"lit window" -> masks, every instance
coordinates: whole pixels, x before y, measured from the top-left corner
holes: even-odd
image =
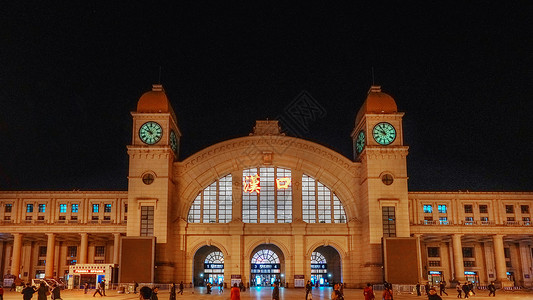
[[[444,214],[448,213],[447,212],[447,206],[445,205],[438,205],[438,212]]]
[[[27,204],[26,208],[26,212],[29,213],[33,213],[33,204]]]
[[[94,213],[98,213],[99,211],[99,204],[93,204],[92,207],[92,212]]]
[[[46,204],[39,204],[38,207],[38,212],[41,213],[45,213],[46,211]]]
[[[344,208],[340,200],[329,188],[310,176],[304,175],[302,177],[302,208],[303,220],[308,223],[346,223],[346,216]]]
[[[424,205],[423,206],[423,212],[426,213],[432,213],[433,210],[432,205],[426,205],[428,204]]]
[[[193,223],[227,223],[231,221],[232,217],[232,176],[230,174],[221,178],[211,184],[198,194],[189,210],[188,217],[188,222]]]
[[[480,217],[480,221],[483,222],[488,222],[489,221],[488,217]]]
[[[106,213],[110,213],[112,210],[112,204],[105,204],[104,208],[104,212]]]
[[[531,217],[523,217],[522,220],[524,224],[524,225],[528,226],[531,225],[530,218]]]
[[[74,213],[78,213],[79,208],[79,204],[72,204],[71,207],[71,212]]]
[[[5,204],[5,212],[8,213],[12,212],[12,204]]]
[[[447,217],[439,217],[439,223],[442,225],[447,225],[448,223]]]
[[[67,211],[67,204],[60,204],[59,211],[61,213],[66,213]]]

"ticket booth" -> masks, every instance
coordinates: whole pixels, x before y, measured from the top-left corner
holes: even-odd
[[[111,264],[78,264],[69,267],[68,286],[69,289],[78,289],[83,288],[84,284],[88,283],[90,289],[92,289],[104,279],[106,280],[106,289],[108,288],[108,284],[112,282],[114,277],[114,273],[116,269],[117,265]]]
[[[439,284],[443,279],[443,275],[441,271],[429,271],[428,274],[428,280],[430,284],[430,285],[435,286],[439,285]]]

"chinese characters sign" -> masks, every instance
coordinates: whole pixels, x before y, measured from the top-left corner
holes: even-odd
[[[243,182],[243,191],[246,193],[254,193],[252,192],[260,193],[261,186],[260,185],[260,176],[257,174],[250,176],[245,176],[245,178]],[[283,177],[285,178],[277,178],[276,181],[276,188],[279,189],[288,189],[290,186],[291,182],[291,178],[287,177]]]

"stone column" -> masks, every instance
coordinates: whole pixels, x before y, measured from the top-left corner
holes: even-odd
[[[465,280],[464,271],[464,267],[462,251],[461,235],[459,234],[453,234],[452,237],[452,241],[454,265],[455,275],[454,277],[455,281],[460,282],[464,282]]]
[[[85,264],[87,263],[87,259],[88,241],[88,234],[86,233],[80,233],[81,238],[80,247],[79,263],[81,264]]]
[[[45,274],[45,278],[53,278],[54,276],[54,269],[55,247],[55,233],[47,233],[47,252],[46,257]]]
[[[113,264],[119,265],[119,257],[120,251],[119,253],[120,248],[120,244],[121,234],[119,233],[114,233],[114,239],[113,258]]]
[[[22,239],[23,235],[19,233],[13,233],[14,239],[12,251],[12,259],[11,270],[11,274],[18,278],[20,277],[21,260],[22,248]]]
[[[503,240],[503,235],[494,235],[492,236],[494,247],[494,253],[496,272],[496,280],[500,282],[506,282],[508,281],[506,271],[507,271],[505,259]]]

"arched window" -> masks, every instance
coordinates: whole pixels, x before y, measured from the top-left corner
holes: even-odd
[[[292,220],[292,199],[291,170],[277,167],[264,167],[260,168],[252,168],[243,170],[242,219],[244,223],[290,223]]]
[[[223,264],[224,262],[224,258],[223,253],[219,251],[217,251],[210,253],[206,258],[204,262],[204,263],[209,264],[216,264],[214,263]]]
[[[317,252],[312,252],[311,259],[311,264],[326,264],[327,262],[325,258],[321,253]]]
[[[226,223],[231,221],[232,215],[232,176],[230,174],[212,183],[201,192],[198,195],[195,199],[189,211],[188,218],[188,223]]]
[[[313,178],[304,174],[302,177],[302,212],[304,221],[310,223],[346,223],[346,216],[342,204],[336,195],[327,187]]]
[[[265,249],[261,250],[260,250],[253,255],[251,262],[253,264],[279,264],[280,260],[277,254],[271,250]]]

